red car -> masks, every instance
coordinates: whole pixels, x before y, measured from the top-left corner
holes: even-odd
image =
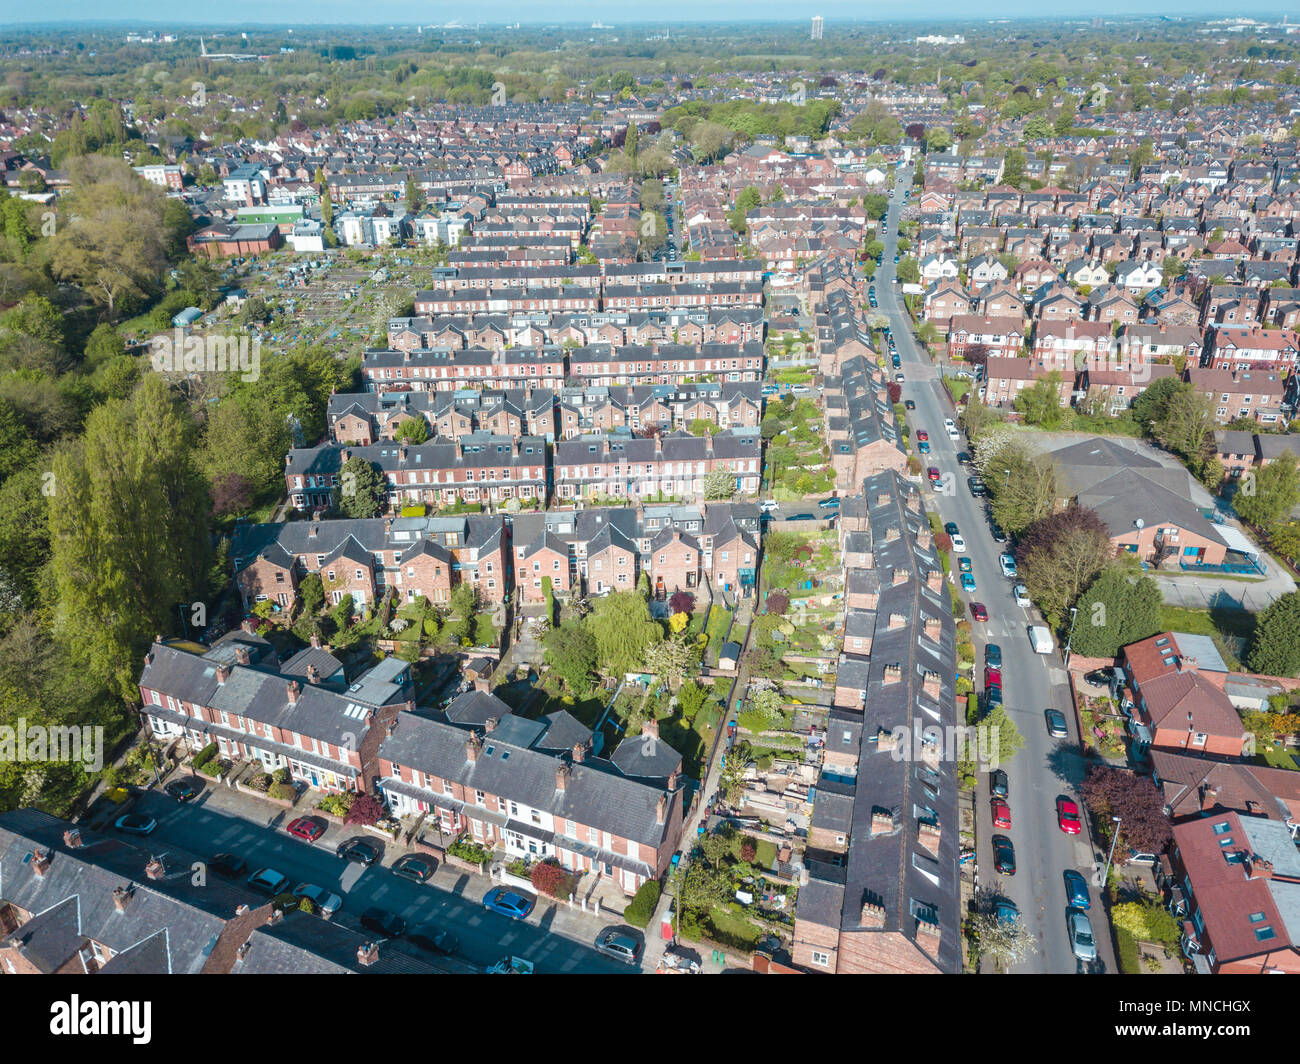
[[[986,667],[984,675],[984,683],[986,687],[995,686],[1000,687],[1002,682],[1000,670],[992,667]]]
[[[1058,822],[1061,831],[1070,834],[1079,834],[1081,825],[1078,808],[1076,802],[1063,797],[1059,797],[1056,804],[1057,808]]]
[[[928,479],[932,482],[938,482],[941,478],[940,470],[936,467],[929,467],[927,471]]]
[[[992,810],[993,824],[995,828],[1011,829],[1011,816],[1009,805],[1004,801],[995,797],[992,801]]]
[[[916,433],[916,439],[919,441],[928,441],[929,437],[927,431],[923,430],[918,430]]]
[[[970,605],[970,609],[973,619],[980,622],[987,622],[989,618],[988,610],[982,602],[971,601]]]
[[[318,840],[325,832],[325,824],[318,819],[310,817],[300,817],[291,822],[286,829],[288,833],[309,843]]]

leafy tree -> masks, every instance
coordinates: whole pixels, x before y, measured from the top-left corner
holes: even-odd
[[[696,646],[679,634],[671,638],[649,643],[644,650],[644,670],[660,678],[671,687],[675,687],[698,661],[698,652]]]
[[[421,417],[412,417],[402,421],[394,432],[395,441],[416,445],[422,444],[428,441],[430,437],[430,431],[427,421]]]
[[[1278,458],[1264,466],[1259,472],[1248,471],[1240,478],[1233,499],[1233,507],[1241,518],[1267,531],[1290,512],[1300,501],[1300,468],[1295,454],[1285,450]]]
[[[478,609],[478,590],[473,584],[461,582],[452,589],[449,598],[449,603],[452,613],[459,617],[466,618],[471,617]]]
[[[222,517],[234,516],[246,513],[252,504],[254,496],[253,483],[246,475],[238,473],[220,473],[212,478],[211,496],[212,500],[212,511],[215,516]]]
[[[1049,431],[1058,428],[1063,421],[1065,412],[1060,401],[1060,387],[1062,380],[1062,373],[1054,368],[1044,377],[1037,380],[1029,387],[1021,390],[1014,399],[1014,408],[1022,414],[1026,424],[1037,426]]]
[[[888,211],[889,201],[886,195],[878,193],[863,195],[862,202],[869,218],[876,221],[884,219]],[[884,246],[878,241],[873,241],[873,244],[879,244],[879,248],[872,255],[872,249],[868,247],[868,254],[874,257],[883,254]]]
[[[333,490],[333,508],[340,516],[360,519],[377,517],[383,508],[387,485],[381,473],[370,463],[358,455],[351,455],[340,470],[338,485]]]
[[[192,420],[157,375],[147,376],[131,400],[105,403],[90,414],[83,437],[64,446],[54,457],[49,500],[51,559],[59,606],[56,624],[90,674],[111,686],[123,699],[135,698],[140,656],[157,633],[167,631],[176,618],[176,605],[193,602],[204,592],[210,551],[207,522],[211,506],[206,486],[195,464],[196,436]]]
[[[648,648],[664,639],[661,626],[651,618],[647,601],[639,594],[632,592],[622,592],[606,596],[598,600],[586,623],[596,643],[598,666],[605,675],[621,676],[627,673],[640,671]]]
[[[996,755],[998,764],[1006,764],[1024,747],[1025,739],[1002,705],[992,707],[980,723],[997,737]]]
[[[1258,674],[1290,677],[1300,673],[1300,591],[1294,591],[1283,595],[1270,604],[1257,618],[1253,640],[1247,661],[1250,670]]]
[[[914,284],[919,282],[920,277],[918,261],[912,256],[903,256],[897,265],[895,272],[901,283],[906,284]]]
[[[1004,922],[991,905],[969,916],[966,925],[974,949],[981,958],[1002,966],[1014,965],[1027,959],[1039,951],[1036,937],[1023,920]]]
[[[1218,426],[1214,403],[1207,397],[1187,384],[1169,395],[1162,414],[1152,425],[1152,432],[1161,445],[1181,457],[1192,473],[1208,485],[1216,484],[1222,475],[1222,469],[1214,455],[1214,434]]]
[[[1082,798],[1108,839],[1113,815],[1121,818],[1119,838],[1116,842],[1116,855],[1124,855],[1126,847],[1139,852],[1162,853],[1172,838],[1171,824],[1164,811],[1164,796],[1148,776],[1141,776],[1124,769],[1095,765],[1089,770],[1080,790]]]
[[[1121,648],[1155,634],[1162,629],[1161,618],[1162,595],[1158,586],[1151,578],[1144,576],[1135,577],[1119,565],[1112,564],[1107,566],[1078,601],[1071,646],[1080,655],[1095,657],[1115,657]]]
[[[989,354],[989,349],[987,344],[977,342],[963,348],[962,357],[967,364],[974,366],[986,366]]]
[[[1094,510],[1078,506],[1072,506],[1036,521],[1025,529],[1017,549],[1017,559],[1021,577],[1032,597],[1052,625],[1059,625],[1066,612],[1099,574],[1113,555],[1108,530]]]
[[[720,468],[709,471],[703,478],[702,486],[706,499],[713,500],[730,499],[736,492],[736,481],[735,474],[728,470]]]
[[[383,802],[373,794],[367,793],[362,793],[355,796],[344,817],[344,824],[374,825],[380,819],[388,814]]]
[[[992,502],[991,509],[995,521],[1008,532],[1018,534],[1053,511],[1057,494],[1055,465],[1048,456],[1032,455],[1022,442],[1008,440],[981,465]]]
[[[297,593],[303,614],[308,615],[315,614],[323,606],[325,597],[321,578],[319,572],[311,572],[304,576],[298,586]]]

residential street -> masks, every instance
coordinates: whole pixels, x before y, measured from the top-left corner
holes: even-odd
[[[978,591],[961,597],[985,603],[991,620],[973,624],[977,672],[982,670],[985,644],[993,641],[1002,647],[1005,707],[1025,738],[1025,746],[1005,768],[1008,775],[1012,828],[1006,832],[1016,849],[1017,871],[1013,878],[993,872],[988,774],[981,773],[976,795],[978,881],[982,888],[997,888],[1015,903],[1040,944],[1039,952],[1012,970],[1027,973],[1071,973],[1081,969],[1071,950],[1066,929],[1066,897],[1062,871],[1073,867],[1092,879],[1093,850],[1086,835],[1068,836],[1056,824],[1055,801],[1059,794],[1074,797],[1086,767],[1078,751],[1077,729],[1060,651],[1044,657],[1033,652],[1026,629],[1040,620],[1033,610],[1016,606],[1011,592],[1015,582],[1002,576],[997,560],[1002,548],[992,539],[983,501],[969,494],[966,469],[955,460],[965,441],[952,442],[944,431],[943,420],[957,415],[930,361],[914,340],[899,285],[893,283],[893,261],[902,206],[901,192],[890,201],[883,266],[874,280],[881,311],[889,317],[906,377],[902,397],[915,401],[916,409],[908,413],[912,430],[929,430],[932,452],[929,460],[946,476],[927,503],[945,522],[956,521],[967,544]],[[1092,886],[1092,911],[1100,958],[1093,970],[1116,971],[1108,927],[1098,917],[1099,891]],[[1050,706],[1064,711],[1069,722],[1070,739],[1058,741],[1047,734],[1044,712]]]

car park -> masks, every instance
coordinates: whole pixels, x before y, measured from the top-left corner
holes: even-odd
[[[433,876],[436,869],[436,863],[433,858],[418,854],[407,854],[394,863],[391,869],[393,874],[417,883],[423,883]]]
[[[409,930],[403,937],[418,947],[429,952],[445,955],[455,954],[459,948],[459,939],[449,931],[434,924],[423,924]]]
[[[1010,829],[1012,825],[1010,808],[1006,801],[995,797],[991,802],[991,810],[993,826],[997,828]]]
[[[289,884],[288,877],[270,867],[259,870],[251,875],[247,881],[249,887],[265,895],[274,897],[287,891]]]
[[[1096,945],[1090,920],[1086,913],[1078,911],[1071,911],[1067,921],[1071,947],[1074,954],[1079,960],[1086,962],[1096,961],[1097,956]]]
[[[343,903],[339,896],[317,885],[308,883],[302,883],[294,888],[293,895],[298,898],[307,900],[318,914],[327,919],[331,917],[341,910]]]
[[[640,962],[644,947],[638,937],[628,930],[620,928],[607,928],[596,938],[595,947],[598,952],[626,964],[634,966]]]
[[[1016,869],[1016,863],[1014,847],[1010,839],[1003,835],[993,835],[992,842],[995,870],[1001,875],[1014,876]]]
[[[326,829],[325,823],[317,817],[298,817],[287,826],[287,833],[306,842],[313,843],[324,835]]]
[[[990,786],[992,795],[1005,799],[1009,797],[1008,777],[1004,769],[996,769],[990,775]]]
[[[1065,871],[1063,875],[1068,902],[1071,907],[1083,910],[1090,909],[1090,897],[1086,880],[1082,874],[1075,870],[1070,869]]]
[[[1016,605],[1020,607],[1032,607],[1032,600],[1025,585],[1021,584],[1017,584],[1013,590],[1013,594]]]
[[[483,900],[483,906],[490,911],[515,919],[525,919],[532,911],[535,905],[534,899],[518,892],[502,887],[491,889]]]
[[[962,573],[960,576],[960,583],[963,590],[969,592],[975,592],[977,588],[975,580],[971,573]]]
[[[1014,578],[1017,574],[1017,569],[1014,557],[1008,553],[1004,553],[999,556],[999,564],[1003,575],[1010,578]]]
[[[366,929],[387,938],[395,938],[401,936],[405,929],[406,923],[405,919],[399,915],[378,907],[365,910],[360,919],[361,925]]]
[[[1061,711],[1054,709],[1047,709],[1045,714],[1047,727],[1049,735],[1056,738],[1066,738],[1068,733],[1065,715]]]
[[[973,620],[980,622],[987,622],[989,618],[988,612],[986,606],[980,602],[972,601],[970,604],[970,610]]]
[[[1074,801],[1062,796],[1057,798],[1056,807],[1059,828],[1063,832],[1069,834],[1079,834],[1081,825],[1078,806]]]
[[[986,666],[990,666],[1000,668],[1002,663],[1002,654],[1000,645],[993,643],[988,643],[985,648],[985,660]]]
[[[157,822],[155,818],[141,814],[127,814],[117,819],[114,825],[117,830],[126,834],[146,836],[152,833],[157,828]]]
[[[165,785],[164,791],[179,802],[184,803],[191,800],[201,793],[201,788],[194,780],[186,778],[171,781]]]
[[[378,844],[359,837],[354,837],[339,844],[336,850],[337,856],[353,863],[359,863],[367,867],[379,860],[382,852],[379,848]]]
[[[967,549],[963,536],[958,535],[951,537],[951,548],[954,553],[964,553]]]

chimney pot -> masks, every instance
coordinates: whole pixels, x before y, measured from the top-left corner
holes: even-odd
[[[574,743],[572,750],[572,759],[574,763],[580,764],[584,762],[585,756],[585,746],[581,743]]]
[[[71,849],[81,848],[84,844],[80,831],[76,828],[70,828],[63,833],[63,839],[65,846]]]
[[[565,791],[567,787],[567,783],[571,770],[567,764],[561,763],[556,767],[555,774],[555,786],[557,791]]]
[[[373,942],[367,942],[358,947],[357,954],[358,963],[365,967],[373,966],[379,959],[379,947],[377,943]]]
[[[151,857],[145,868],[146,877],[152,880],[157,880],[163,878],[165,874],[165,867],[162,861],[156,857]]]
[[[115,910],[119,912],[125,912],[130,896],[130,889],[123,887],[116,887],[113,892],[113,901]]]

